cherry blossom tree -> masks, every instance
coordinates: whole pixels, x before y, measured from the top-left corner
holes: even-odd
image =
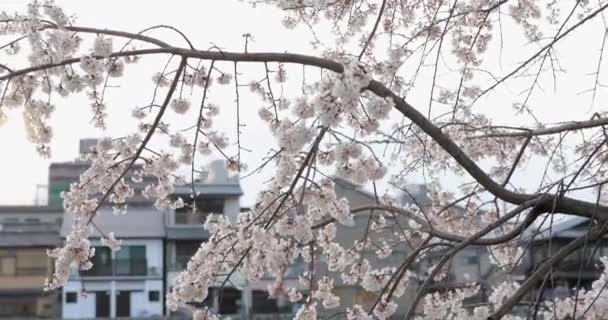
[[[53,128],[48,124],[57,103],[83,94],[90,100],[92,125],[103,130],[114,107],[105,98],[105,92],[139,62],[156,56],[166,60],[141,80],[148,81],[153,98],[132,109],[132,132],[129,136],[103,138],[85,158],[91,166],[63,195],[65,211],[73,216],[73,228],[62,246],[49,252],[56,269],[45,285],[49,291],[65,285],[72,267],[91,269],[94,251],[89,240],[99,208],[111,204],[117,213],[128,213],[125,203],[136,194],[133,185],[148,175],[156,180],[142,191],[160,210],[197,204],[171,197],[175,184],[190,183],[209,174],[199,161],[211,155],[223,158],[229,171],[246,175],[271,170],[273,178],[259,192],[255,206],[234,220],[211,214],[203,226],[210,234],[178,278],[166,301],[170,309],[189,308],[198,319],[217,317],[206,309],[196,309],[193,303],[204,301],[216,279],[227,279],[237,271],[252,283],[269,273],[277,279],[269,294],[286,293],[292,301],[304,300],[295,318],[315,320],[321,311],[342,305],[333,291],[336,279],[317,276],[315,258],[323,256],[329,270],[341,273],[341,281],[376,294],[378,299],[370,309],[359,305],[345,306],[347,319],[386,319],[396,312],[398,300],[414,277],[413,266],[435,250],[442,250],[441,259],[422,280],[406,316],[428,319],[479,319],[518,318],[511,310],[565,257],[604,235],[608,214],[604,184],[608,181],[605,161],[608,117],[602,107],[604,91],[603,58],[608,29],[605,18],[606,1],[458,0],[245,0],[242,5],[269,6],[282,10],[284,28],[308,28],[314,38],[310,55],[281,52],[251,52],[248,47],[251,37],[245,34],[243,51],[195,48],[195,36],[162,24],[137,32],[87,27],[50,0],[31,2],[23,13],[0,14],[3,62],[0,66],[0,124],[19,112],[25,121],[27,138],[43,157],[50,157]],[[542,262],[524,281],[515,282],[509,277],[491,287],[487,304],[467,307],[463,301],[481,289],[476,283],[441,295],[428,290],[455,254],[470,246],[487,246],[497,267],[508,274],[526,250],[520,244],[525,231],[556,215],[588,217],[590,230]],[[608,302],[606,273],[590,289],[551,303],[536,300],[534,314],[549,319],[602,319]],[[552,106],[559,113],[578,108],[592,108],[592,116],[554,124],[539,112],[545,92],[564,90],[560,80],[574,75],[588,77],[587,89],[568,105]],[[267,127],[277,141],[248,147],[267,148],[267,156],[254,167],[242,160],[241,128],[245,124]],[[331,176],[339,176],[376,191],[380,184],[393,192],[376,193],[376,203],[356,208],[335,193]],[[345,246],[335,241],[337,225],[351,225],[358,214],[368,214],[369,227],[355,243]],[[408,193],[409,181],[421,175],[428,188],[429,206],[401,203],[395,194]],[[301,257],[309,268],[301,277],[302,286],[290,287],[281,280],[286,269]],[[395,267],[375,263],[405,242],[411,249],[407,258]],[[258,96],[259,119],[239,118],[240,109],[253,107],[241,99],[244,89]],[[517,175],[526,175],[527,165],[546,164],[534,187],[518,183]],[[236,122],[231,132],[218,128],[214,120],[222,112],[236,112]],[[186,46],[167,42],[153,35],[161,28],[177,34]],[[110,230],[98,230],[104,235],[103,244],[116,251],[121,247]],[[378,230],[391,230],[380,245],[369,239]],[[374,264],[361,251],[367,247],[378,247]],[[249,76],[241,70],[250,65],[260,66],[262,71]],[[281,89],[287,85],[300,86],[301,94],[288,94]],[[230,97],[213,93],[223,86],[234,88]],[[138,163],[142,169],[126,179],[127,173]],[[583,37],[591,38],[584,49],[577,42]],[[457,188],[445,186],[459,180]],[[129,90],[125,81],[118,90]]]

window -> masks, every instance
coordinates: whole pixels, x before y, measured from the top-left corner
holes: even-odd
[[[160,301],[160,292],[158,291],[149,291],[148,294],[148,300],[151,302],[156,302]]]
[[[146,250],[146,246],[125,246],[120,250],[116,252],[116,275],[146,275],[147,271]]]
[[[43,249],[28,249],[26,250],[18,250],[16,253],[16,275],[46,275],[48,270],[48,257]]]
[[[544,247],[540,246],[536,246],[532,248],[534,263],[539,263],[545,260],[546,257],[545,254],[546,249]]]
[[[14,251],[4,249],[0,249],[0,276],[11,276],[15,275],[16,261],[15,255]]]
[[[49,187],[48,205],[52,207],[58,207],[62,206],[63,202],[63,200],[61,197],[61,192],[65,191],[69,191],[69,184],[51,184]]]
[[[219,314],[237,314],[239,311],[240,300],[241,296],[241,292],[235,289],[231,288],[224,288],[220,290],[222,291],[216,293],[221,296],[221,300],[219,306]]]
[[[223,214],[224,208],[224,200],[220,198],[200,198],[196,200],[197,211],[196,214],[192,214],[191,201],[185,206],[181,208],[176,209],[175,214],[175,224],[202,224],[206,221],[206,216],[211,213],[218,214]]]
[[[82,275],[87,276],[106,276],[112,274],[112,256],[111,249],[107,247],[95,247],[95,255],[91,259],[92,264],[93,262],[93,267],[89,270],[84,271],[80,271]]]
[[[190,259],[196,252],[200,246],[201,242],[199,241],[191,241],[188,240],[184,241],[176,241],[175,246],[175,256],[174,270],[181,270],[185,269]]]
[[[252,313],[275,313],[279,311],[276,299],[271,299],[266,291],[258,291],[256,290],[252,292]]]
[[[66,303],[77,303],[77,293],[75,292],[66,292]]]
[[[465,265],[475,265],[479,264],[480,259],[478,254],[476,250],[468,250],[463,252],[462,261]]]

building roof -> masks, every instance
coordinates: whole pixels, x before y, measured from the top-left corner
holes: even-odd
[[[163,238],[165,235],[164,218],[164,214],[153,207],[148,206],[144,207],[129,208],[126,214],[114,214],[111,208],[101,208],[93,221],[97,227],[105,233],[114,232],[115,238]],[[71,231],[73,219],[72,214],[66,213],[64,217],[60,235],[64,237]],[[102,237],[98,230],[94,230],[93,238],[97,238]]]
[[[195,191],[203,195],[232,195],[239,196],[243,194],[243,192],[239,184],[215,184],[207,183],[195,182],[194,187]],[[174,194],[179,195],[188,195],[192,193],[192,185],[190,184],[175,186],[175,190]]]
[[[20,205],[19,205],[4,205],[0,207],[0,214],[28,213],[53,214],[59,214],[63,211],[62,208],[53,207],[45,206]]]
[[[523,238],[527,241],[537,242],[547,240],[551,238],[564,238],[568,239],[577,238],[587,231],[586,228],[581,228],[581,224],[585,226],[589,219],[585,217],[573,216],[564,219],[558,222],[554,223],[550,226],[545,223],[539,227],[538,225],[529,227],[524,233]]]
[[[344,178],[335,176],[337,177],[332,177],[331,180],[338,186],[348,190],[352,190],[357,192],[364,196],[368,197],[372,200],[375,200],[375,196],[373,193],[363,189],[359,185],[352,182]]]

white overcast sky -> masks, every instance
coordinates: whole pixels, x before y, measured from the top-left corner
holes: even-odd
[[[68,1],[56,1],[69,13],[75,14],[79,25],[136,32],[150,26],[161,24],[174,26],[187,34],[197,48],[206,49],[214,45],[224,50],[242,50],[244,42],[242,35],[249,32],[254,36],[254,42],[249,44],[250,51],[273,51],[310,52],[307,32],[285,30],[282,26],[279,12],[268,7],[254,9],[245,3],[233,0],[199,1],[115,1],[84,1],[72,0]],[[6,150],[0,160],[0,204],[27,204],[35,200],[36,185],[47,185],[48,164],[55,161],[71,161],[76,157],[78,150],[78,139],[86,137],[97,137],[105,134],[87,124],[91,114],[87,100],[80,97],[64,101],[54,101],[58,108],[53,117],[54,131],[53,153],[51,161],[41,159],[36,153],[33,146],[26,141],[19,113],[11,112],[8,124],[0,129],[0,145]],[[153,87],[150,78],[153,71],[160,71],[165,60],[149,65],[158,69],[152,70],[139,66],[128,66],[126,74],[135,74],[131,81],[119,81],[120,88],[114,90],[117,94],[109,96],[109,113],[114,114],[110,119],[107,134],[114,135],[133,131],[133,122],[128,122],[131,126],[125,129],[124,117],[134,105],[142,105],[149,101]],[[244,145],[254,149],[254,144],[270,140],[268,132],[264,126],[242,128]],[[244,119],[254,117],[261,105],[252,97],[247,101],[247,91],[244,87],[242,106]],[[3,0],[0,10],[23,12],[28,1]],[[243,181],[243,189],[248,190],[258,190],[263,177],[253,177]],[[161,31],[153,33],[164,40],[185,46],[184,42],[171,33]],[[232,119],[234,112],[223,110],[223,116],[231,118],[226,122],[233,125],[226,130],[234,130]],[[229,108],[233,108],[232,97],[223,100],[220,93],[217,99],[211,101],[227,103]],[[246,204],[254,201],[251,197],[245,199]]]
[[[250,51],[264,51],[312,53],[309,43],[311,34],[305,29],[287,30],[281,26],[281,13],[277,10],[263,6],[255,9],[243,2],[234,0],[183,0],[163,1],[105,0],[101,1],[57,0],[66,12],[77,15],[77,25],[137,32],[149,26],[161,24],[174,26],[189,36],[197,48],[204,49],[216,45],[224,50],[240,51],[243,47],[243,33],[252,33],[255,41],[249,45]],[[25,138],[22,121],[18,113],[11,113],[8,124],[0,129],[0,145],[3,151],[0,160],[0,204],[28,204],[33,202],[37,184],[43,185],[47,183],[48,164],[53,161],[71,161],[77,156],[79,138],[96,137],[105,135],[87,123],[91,115],[87,99],[82,97],[56,102],[57,110],[53,116],[54,131],[53,156],[50,161],[41,159]],[[602,34],[588,33],[583,29],[568,46],[560,48],[562,63],[567,69],[578,71],[576,76],[563,76],[560,80],[557,91],[543,86],[541,94],[532,99],[539,115],[548,122],[589,119],[593,111],[600,110],[606,97],[599,95],[595,108],[589,108],[588,99],[581,98],[580,92],[590,88],[592,79],[576,68],[588,68],[589,73],[593,71],[592,64],[581,65],[596,58]],[[149,75],[163,66],[164,58],[128,67],[125,78],[116,83],[120,88],[110,90],[108,97],[110,120],[107,135],[119,135],[133,131],[124,120],[133,106],[147,104],[151,95],[152,86]],[[252,154],[246,155],[250,168],[258,164],[266,149],[257,150],[260,145],[266,147],[271,138],[266,128],[258,122],[243,128],[243,146],[256,150]],[[496,98],[484,102],[483,111],[493,115],[500,122],[506,124],[520,124],[525,120],[512,116],[511,100],[501,98],[499,93]],[[223,117],[220,122],[227,126],[228,130],[234,131],[234,105],[229,91],[218,90],[210,99],[221,104]],[[261,184],[268,175],[245,179],[242,184],[245,191],[244,205],[250,205]],[[256,118],[260,102],[252,96],[245,93],[241,99],[243,120]],[[531,186],[539,181],[532,177],[543,169],[543,165],[539,163],[527,165],[515,179]],[[506,54],[511,51],[523,53],[513,58],[506,57],[503,61],[505,68],[522,59],[529,48],[522,41],[507,43]],[[23,12],[28,0],[1,0],[0,10]],[[160,38],[178,45],[186,45],[179,37],[167,32],[154,32]],[[429,104],[414,92],[409,98],[416,106]],[[423,97],[428,88],[417,88]],[[512,92],[517,92],[519,88],[512,88]],[[258,78],[262,75],[256,68]],[[503,87],[505,94],[510,91]]]

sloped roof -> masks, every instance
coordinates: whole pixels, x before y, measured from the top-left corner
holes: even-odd
[[[334,177],[332,178],[331,178],[335,184],[345,189],[352,190],[356,191],[361,194],[368,197],[373,200],[375,199],[375,195],[372,193],[368,191],[363,189],[358,185],[344,178],[340,177]]]
[[[589,218],[577,216],[572,216],[563,219],[558,222],[552,224],[551,226],[547,223],[540,226],[536,225],[531,226],[524,232],[523,239],[526,241],[530,241],[534,242],[547,240],[551,238],[574,238],[578,237],[582,234],[583,230],[577,230],[577,227],[589,221]]]
[[[152,207],[140,207],[130,208],[126,214],[121,214],[117,215],[113,213],[111,208],[101,208],[98,212],[97,216],[93,219],[94,224],[105,233],[114,232],[115,238],[161,238],[165,236],[164,219],[164,214],[160,212]],[[73,218],[72,214],[65,213],[61,230],[61,236],[64,237],[70,232],[72,226]],[[102,235],[96,229],[92,237],[98,238]]]

